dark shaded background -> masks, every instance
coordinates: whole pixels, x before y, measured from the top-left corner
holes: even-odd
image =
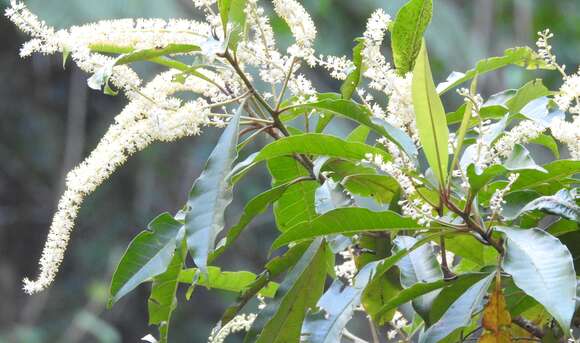
[[[155,216],[163,211],[175,212],[184,202],[189,189],[217,139],[216,132],[170,144],[158,144],[135,156],[104,185],[86,201],[80,214],[70,247],[55,284],[49,290],[34,296],[26,296],[21,290],[21,278],[37,274],[37,263],[62,186],[64,174],[89,152],[126,102],[121,96],[111,97],[86,89],[86,76],[70,64],[63,70],[61,56],[36,56],[21,61],[17,51],[26,38],[3,16],[0,24],[0,342],[138,342],[140,337],[156,329],[147,326],[147,285],[124,298],[110,311],[104,307],[111,273],[127,244]],[[550,27],[556,34],[553,44],[562,63],[568,64],[570,70],[578,64],[580,48],[580,2],[576,0],[533,1],[529,0],[436,0],[434,19],[427,35],[436,78],[442,81],[451,70],[464,71],[480,58],[501,53],[506,48],[518,45],[533,45],[537,30]],[[139,17],[190,17],[195,15],[189,0],[131,0],[69,1],[37,0],[27,2],[34,11],[51,24],[59,28],[104,18]],[[307,0],[303,2],[312,14],[319,29],[318,47],[321,53],[350,54],[352,39],[363,33],[366,19],[375,8],[383,7],[393,16],[404,0]],[[188,303],[182,296],[172,324],[171,342],[204,342],[211,328],[233,296],[225,293],[207,291],[198,287]],[[226,270],[243,269],[259,272],[274,234],[273,218],[268,214],[255,221],[231,250],[217,261]],[[256,170],[236,192],[235,200],[228,212],[229,224],[237,219],[244,202],[267,187],[269,181],[263,170]],[[484,78],[480,84],[484,95],[510,87],[515,87],[538,75],[513,68]],[[336,90],[339,85],[316,71],[310,73],[320,91]],[[281,44],[289,41],[288,29],[278,19],[274,19],[275,28],[282,35]],[[552,74],[548,83],[553,89],[559,85],[556,74]],[[458,95],[448,95],[447,104],[458,104]]]

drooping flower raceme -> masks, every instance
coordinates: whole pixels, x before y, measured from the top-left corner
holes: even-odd
[[[200,127],[211,123],[211,105],[201,99],[183,104],[176,98],[172,98],[171,94],[181,91],[193,91],[202,93],[212,86],[203,82],[171,82],[176,73],[171,71],[159,75],[141,90],[143,96],[130,102],[115,119],[115,123],[110,127],[97,146],[83,162],[68,173],[66,180],[66,189],[59,202],[40,261],[41,269],[38,280],[32,281],[26,278],[24,287],[27,293],[35,293],[47,287],[54,279],[64,255],[78,211],[85,197],[90,194],[133,154],[143,149],[155,141],[170,141],[200,133]]]
[[[173,20],[151,19],[125,19],[105,21],[59,30],[49,26],[28,10],[22,1],[11,0],[11,5],[5,13],[22,31],[31,35],[31,40],[23,45],[21,56],[27,56],[35,52],[46,54],[65,53],[85,72],[95,74],[105,71],[112,85],[123,91],[130,101],[90,155],[67,175],[66,188],[58,205],[40,262],[40,274],[36,280],[25,279],[24,286],[27,293],[37,292],[47,287],[54,279],[63,258],[75,220],[83,200],[110,176],[131,155],[158,141],[170,141],[200,133],[203,126],[210,125],[222,126],[230,115],[226,106],[241,99],[249,94],[245,84],[233,68],[221,65],[211,69],[202,68],[190,73],[174,69],[158,76],[144,86],[139,76],[127,65],[116,65],[116,58],[105,54],[122,54],[144,49],[158,49],[174,44],[199,46],[201,51],[185,54],[201,54],[205,60],[213,61],[223,49],[223,31],[215,29],[220,19],[211,8],[216,1],[193,1],[196,7],[205,8],[206,22],[181,19]],[[316,91],[309,80],[298,71],[302,62],[316,64],[312,45],[316,35],[316,29],[309,15],[297,1],[274,1],[275,10],[289,25],[296,41],[286,55],[277,51],[272,29],[264,13],[255,0],[249,0],[246,9],[251,35],[240,43],[236,62],[243,71],[246,65],[259,66],[261,78],[272,86],[272,93],[263,97],[280,102],[286,89],[301,102],[314,101]],[[186,103],[173,95],[177,92],[192,92],[198,97]],[[225,113],[212,113],[213,108],[223,109]]]

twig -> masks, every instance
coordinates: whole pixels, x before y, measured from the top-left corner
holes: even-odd
[[[545,334],[543,330],[537,326],[532,322],[520,316],[514,317],[511,321],[523,329],[527,331],[533,335],[539,338],[543,338]]]

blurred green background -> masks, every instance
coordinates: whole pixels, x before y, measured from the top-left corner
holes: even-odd
[[[108,283],[114,267],[131,238],[158,214],[165,211],[174,212],[184,203],[189,189],[217,139],[215,132],[170,144],[158,144],[135,156],[86,202],[80,214],[70,247],[55,284],[49,290],[34,296],[26,296],[21,289],[21,278],[37,274],[37,263],[57,200],[62,191],[63,175],[91,150],[126,101],[121,96],[111,97],[86,88],[86,76],[70,64],[63,70],[61,56],[36,56],[22,60],[18,56],[19,46],[27,39],[3,16],[0,23],[0,242],[0,343],[9,342],[136,342],[148,333],[156,333],[155,328],[147,326],[147,285],[122,300],[111,310],[105,308]],[[436,79],[442,81],[452,70],[465,71],[479,59],[498,54],[511,46],[534,45],[536,31],[549,27],[555,34],[553,45],[561,61],[572,71],[580,59],[580,0],[436,0],[434,18],[427,34]],[[196,17],[190,0],[116,0],[82,1],[31,0],[26,3],[47,22],[59,28],[105,18],[140,17]],[[319,33],[317,44],[321,53],[350,55],[353,39],[363,33],[366,19],[375,8],[382,7],[393,16],[404,0],[305,0],[304,4],[315,19]],[[208,291],[198,287],[190,301],[186,302],[182,294],[171,328],[171,342],[203,342],[223,310],[235,297],[231,294]],[[271,215],[266,214],[253,223],[231,250],[217,261],[224,270],[245,269],[259,273],[275,231]],[[228,223],[233,223],[238,218],[244,202],[267,187],[269,182],[264,170],[255,170],[243,187],[236,189],[235,200],[228,210]],[[509,87],[515,87],[538,75],[513,68],[484,77],[480,90],[485,96]],[[339,85],[317,71],[307,71],[320,91],[335,91]],[[282,44],[290,40],[287,28],[277,19],[273,19],[274,26],[282,36]],[[549,87],[556,88],[559,84],[557,74],[547,74]],[[459,97],[451,94],[446,99],[448,105],[457,104]]]

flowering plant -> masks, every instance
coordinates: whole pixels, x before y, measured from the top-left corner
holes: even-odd
[[[578,222],[580,215],[577,190],[580,161],[580,72],[568,75],[551,50],[549,31],[540,32],[536,50],[524,46],[506,50],[504,55],[483,60],[464,73],[454,72],[437,87],[432,78],[424,34],[432,15],[432,0],[410,0],[393,19],[380,8],[371,15],[362,37],[356,40],[351,58],[316,54],[316,27],[305,9],[296,0],[272,0],[274,13],[286,22],[295,40],[284,52],[278,49],[267,11],[255,0],[193,0],[206,20],[125,19],[99,22],[57,31],[43,22],[20,1],[13,0],[5,15],[32,38],[22,47],[21,55],[61,53],[91,75],[87,85],[108,94],[124,93],[129,102],[89,156],[67,175],[66,189],[59,202],[40,261],[40,275],[34,280],[24,279],[26,293],[40,292],[54,281],[82,202],[133,154],[158,141],[171,141],[201,133],[205,125],[225,128],[199,177],[193,184],[186,205],[175,214],[160,214],[130,243],[113,276],[110,291],[111,305],[143,283],[152,284],[148,305],[150,323],[160,326],[158,338],[148,335],[144,340],[166,342],[171,315],[178,303],[176,293],[180,284],[189,284],[188,297],[197,285],[239,293],[237,301],[228,308],[210,335],[209,342],[223,342],[231,332],[247,331],[245,342],[338,342],[342,338],[365,342],[348,330],[349,319],[359,310],[369,317],[371,340],[381,342],[381,337],[422,343],[462,341],[475,338],[487,342],[509,342],[516,339],[569,338],[577,301]],[[271,248],[285,250],[267,262],[259,275],[244,271],[223,272],[215,262],[257,215],[272,205],[279,234]],[[478,93],[477,77],[511,65],[560,72],[564,82],[559,90],[551,91],[538,79],[483,99]],[[237,224],[225,230],[224,212],[232,200],[232,190],[250,170],[266,164],[273,186],[248,202]],[[343,83],[338,93],[320,93],[300,70],[319,66]],[[447,114],[440,97],[471,79],[471,87],[456,90],[464,104]],[[144,83],[131,64],[143,61],[163,66],[166,70]],[[358,125],[345,138],[325,133],[328,125],[341,119]],[[544,147],[552,156],[551,161],[540,166],[533,145]],[[247,151],[257,136],[268,136],[272,141],[248,155]],[[391,39],[392,63],[380,51],[388,31]],[[249,313],[252,299],[257,299],[259,313]],[[239,151],[249,157],[238,161]]]

